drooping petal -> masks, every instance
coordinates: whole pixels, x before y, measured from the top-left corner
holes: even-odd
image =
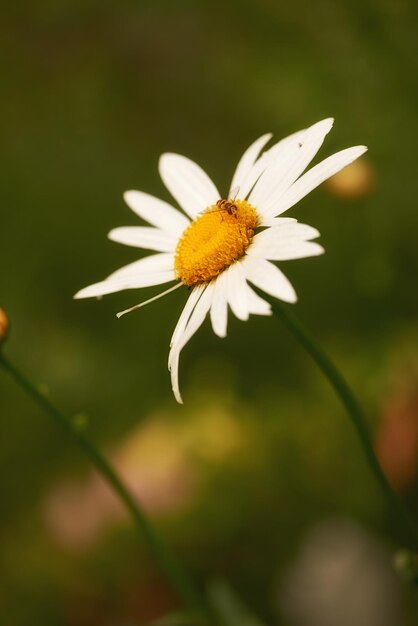
[[[212,301],[214,284],[212,283],[199,285],[196,289],[200,291],[199,292],[194,304],[191,308],[189,317],[185,317],[185,324],[182,329],[179,327],[177,334],[171,346],[171,359],[169,356],[169,367],[171,370],[173,355],[177,348],[180,352],[186,344],[201,325],[211,305]]]
[[[124,199],[127,205],[140,217],[154,226],[178,236],[187,228],[190,223],[189,219],[183,214],[166,202],[144,192],[133,190],[124,192]]]
[[[232,192],[237,186],[241,190],[241,186],[242,186],[246,177],[254,165],[261,150],[271,138],[273,134],[269,133],[260,137],[252,144],[249,147],[242,156],[237,166],[231,183],[229,197],[231,197]],[[242,197],[241,192],[237,196]]]
[[[210,313],[212,326],[214,333],[221,338],[225,337],[227,333],[228,307],[227,294],[227,277],[226,272],[222,272],[214,281],[214,290],[211,309]]]
[[[190,217],[194,218],[205,209],[216,203],[220,195],[214,184],[204,171],[195,163],[191,160],[181,155],[170,153],[166,153],[161,156],[159,164],[159,170],[162,179],[167,188],[182,208]]]
[[[197,302],[201,296],[205,287],[204,283],[193,288],[187,301],[184,307],[177,323],[170,341],[170,348],[175,344],[179,336],[183,333],[192,312]]]
[[[268,167],[250,195],[249,200],[259,210],[260,214],[264,215],[271,203],[275,203],[303,172],[314,157],[323,143],[325,137],[332,127],[333,123],[333,118],[328,118],[315,124],[305,131],[302,138],[301,137],[296,146],[294,142],[289,149],[289,154],[288,158],[282,154],[274,161]]]
[[[213,283],[209,283],[204,288],[192,311],[190,316],[182,333],[179,333],[177,338],[171,348],[169,358],[169,369],[171,373],[172,388],[176,399],[181,404],[182,400],[179,388],[178,375],[179,358],[182,349],[195,333],[202,324],[212,304],[213,288]]]
[[[266,207],[265,216],[276,216],[281,214],[293,206],[323,182],[332,176],[358,158],[367,151],[367,146],[354,146],[343,150],[327,158],[309,170],[294,183],[282,196],[279,200],[272,198],[266,203]]]
[[[159,229],[150,227],[141,227],[129,226],[127,227],[119,227],[114,229],[109,232],[108,237],[110,240],[130,246],[146,249],[164,252],[174,252],[178,242],[178,237],[172,233],[163,231]]]
[[[297,297],[293,287],[284,274],[274,265],[265,259],[246,256],[245,260],[242,264],[246,278],[257,287],[264,291],[268,294],[281,300],[292,303],[297,302]]]

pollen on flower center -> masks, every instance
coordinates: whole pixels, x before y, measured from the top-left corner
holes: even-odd
[[[253,237],[258,221],[256,210],[248,202],[240,200],[231,200],[229,201],[221,201],[207,208],[184,232],[177,246],[175,258],[175,271],[177,276],[185,285],[190,286],[209,281],[217,276],[234,262],[243,256]]]

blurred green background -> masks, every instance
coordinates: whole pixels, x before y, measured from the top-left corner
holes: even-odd
[[[157,173],[158,156],[165,150],[183,153],[200,163],[225,192],[241,152],[258,136],[271,130],[277,139],[330,115],[337,121],[319,156],[362,142],[370,148],[360,167],[315,191],[288,214],[319,228],[326,256],[284,264],[300,298],[294,309],[341,367],[362,401],[386,472],[418,518],[417,196],[418,88],[417,4],[409,0],[295,1],[283,4],[272,0],[100,2],[94,0],[44,1],[4,5],[1,26],[0,304],[10,315],[12,331],[5,350],[110,455],[170,543],[202,586],[223,578],[262,621],[289,626],[394,626],[418,624],[416,593],[395,579],[390,560],[394,550],[410,541],[371,476],[345,412],[306,355],[275,318],[252,318],[246,325],[230,317],[228,338],[219,341],[206,323],[182,354],[181,377],[185,406],[176,406],[165,366],[169,340],[186,295],[182,290],[118,322],[114,313],[158,292],[158,288],[117,294],[98,301],[72,301],[73,293],[138,257],[135,250],[107,241],[106,234],[112,227],[138,223],[121,198],[125,189],[137,188],[170,200]],[[132,527],[73,442],[0,371],[0,623],[9,626],[127,626],[144,624],[178,607],[174,594]]]

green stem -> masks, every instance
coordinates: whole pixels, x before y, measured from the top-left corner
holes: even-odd
[[[54,406],[51,401],[36,388],[0,350],[0,363],[22,389],[39,405],[64,427],[67,432],[75,439],[84,452],[129,512],[135,525],[143,535],[149,548],[185,606],[193,613],[201,616],[208,625],[212,622],[212,618],[188,574],[180,563],[167,546],[160,538],[125,485],[103,455],[95,447],[77,428],[71,419]]]
[[[363,413],[353,393],[344,378],[331,360],[319,346],[308,331],[289,310],[274,300],[268,297],[267,299],[270,303],[274,313],[287,327],[306,350],[326,377],[349,414],[354,427],[357,432],[369,465],[381,487],[392,505],[399,513],[409,529],[414,541],[418,546],[418,528],[416,523],[398,495],[392,488],[381,467],[375,453]]]

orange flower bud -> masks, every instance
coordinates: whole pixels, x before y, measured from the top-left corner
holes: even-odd
[[[0,345],[3,343],[7,336],[9,329],[10,324],[9,323],[9,319],[7,315],[4,310],[0,307]]]
[[[352,163],[327,180],[325,184],[328,191],[333,195],[340,198],[349,199],[353,200],[367,196],[374,188],[376,184],[376,179],[375,172],[370,163],[366,160],[360,160]]]

